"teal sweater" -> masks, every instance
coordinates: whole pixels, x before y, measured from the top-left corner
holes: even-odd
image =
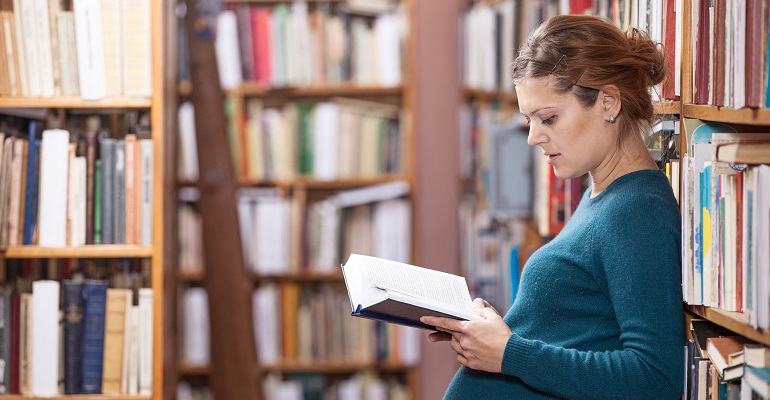
[[[590,198],[587,191],[574,215],[555,238],[532,255],[522,272],[520,287],[514,303],[504,318],[513,333],[507,343],[502,362],[502,373],[489,373],[461,367],[447,389],[444,399],[678,399],[682,391],[684,375],[684,335],[680,269],[680,220],[678,207],[665,175],[661,171],[641,170],[619,177],[595,198]]]

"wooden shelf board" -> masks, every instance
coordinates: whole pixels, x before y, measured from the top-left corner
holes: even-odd
[[[285,363],[269,365],[261,365],[260,369],[263,373],[272,372],[294,373],[303,372],[329,373],[333,374],[338,373],[340,374],[351,373],[366,369],[375,369],[382,372],[403,372],[415,367],[396,364],[363,363],[341,362],[315,362],[301,363],[297,362],[293,363],[287,362]]]
[[[517,96],[514,90],[507,91],[505,90],[484,90],[467,87],[462,90],[465,97],[485,101],[500,101],[500,102],[516,104],[517,102]]]
[[[153,101],[149,98],[125,98],[121,97],[113,98],[107,98],[99,100],[84,100],[80,98],[72,97],[46,98],[8,97],[0,97],[0,108],[70,108],[87,109],[91,108],[96,109],[139,109],[150,108]]]
[[[239,179],[237,183],[239,187],[277,187],[282,188],[299,187],[311,189],[340,189],[370,185],[390,182],[408,179],[401,175],[383,175],[369,178],[362,178],[344,179],[329,181],[324,181],[300,177],[291,181],[251,181],[243,179]],[[197,187],[199,183],[190,181],[181,181],[177,183],[179,187]]]
[[[206,376],[211,373],[211,369],[209,365],[203,366],[198,366],[192,365],[185,363],[179,363],[177,367],[177,371],[180,375],[193,376]]]
[[[685,309],[703,318],[707,319],[736,333],[755,341],[766,345],[770,345],[770,331],[762,331],[754,329],[748,322],[746,315],[742,313],[725,311],[699,305],[685,305]]]
[[[666,115],[675,114],[677,115],[681,113],[681,102],[677,101],[665,101],[661,102],[655,102],[653,103],[655,115]]]
[[[306,272],[290,273],[279,275],[262,275],[254,274],[250,276],[256,281],[274,280],[278,281],[289,282],[343,282],[343,278],[340,271],[332,273]]]
[[[319,97],[342,96],[400,96],[403,92],[403,86],[384,87],[378,86],[364,86],[353,84],[321,85],[315,86],[289,87],[272,87],[262,84],[254,82],[245,82],[240,87],[233,89],[225,90],[225,94],[235,96],[272,97]],[[180,82],[178,89],[178,94],[182,96],[189,96],[193,89],[191,82]]]
[[[683,117],[688,118],[696,118],[705,120],[748,125],[770,125],[770,109],[753,109],[749,108],[737,109],[733,109],[722,107],[718,107],[703,105],[685,104],[683,108]]]
[[[6,258],[121,258],[125,257],[130,258],[138,258],[151,257],[153,254],[153,248],[149,246],[127,245],[83,245],[85,246],[74,247],[54,248],[34,246],[24,246],[10,247],[4,252],[0,252],[0,254]]]
[[[186,271],[182,269],[177,274],[178,280],[184,282],[202,282],[205,277],[205,271],[197,272]]]

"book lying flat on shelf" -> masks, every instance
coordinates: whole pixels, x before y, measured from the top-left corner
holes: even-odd
[[[356,254],[351,254],[347,262],[341,267],[350,300],[353,316],[377,320],[426,329],[435,330],[435,328],[418,321],[421,316],[437,316],[465,320],[480,321],[484,319],[473,311],[472,302],[465,278],[456,275],[375,257]]]

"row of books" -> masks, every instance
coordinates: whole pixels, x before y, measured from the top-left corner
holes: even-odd
[[[152,89],[151,66],[151,0],[81,0],[70,2],[71,6],[65,9],[59,1],[41,0],[7,0],[0,9],[0,49],[0,96],[31,97],[77,96],[91,100],[112,96],[127,96],[150,97]]]
[[[290,180],[299,175],[325,181],[341,179],[368,178],[402,171],[403,132],[398,107],[374,102],[339,98],[314,104],[289,102],[280,108],[267,108],[257,99],[252,98],[245,101],[239,98],[229,97],[226,103],[228,118],[227,132],[231,146],[232,162],[236,178],[242,181],[250,182]],[[179,110],[180,130],[180,156],[178,176],[182,181],[196,181],[198,176],[197,147],[195,143],[194,112],[192,104],[188,102],[181,105]]]
[[[0,360],[5,366],[0,375],[0,393],[47,397],[63,394],[151,394],[153,385],[152,376],[152,304],[153,300],[152,289],[138,289],[136,297],[133,290],[109,288],[106,280],[72,280],[68,279],[63,281],[41,280],[32,282],[32,292],[15,292],[9,286],[0,290],[0,338]],[[51,332],[59,332],[62,341],[51,339]]]
[[[770,328],[770,285],[770,250],[764,245],[770,237],[770,197],[766,195],[770,190],[770,160],[765,152],[763,164],[745,166],[746,160],[727,158],[723,155],[723,149],[735,146],[748,149],[770,143],[770,135],[757,133],[736,133],[737,127],[722,124],[704,123],[697,120],[686,120],[685,125],[691,149],[682,161],[683,247],[683,292],[685,301],[691,304],[702,304],[727,310],[744,312],[752,326],[764,329]]]
[[[766,95],[770,87],[767,67],[768,19],[765,11],[768,7],[768,0],[759,0],[737,1],[727,0],[705,1],[693,1],[692,15],[689,20],[692,25],[692,70],[694,94],[693,103],[735,108],[752,107],[750,108],[766,107],[770,106],[770,96]]]
[[[153,147],[151,139],[138,139],[136,134],[127,134],[124,139],[110,139],[96,126],[91,126],[80,136],[61,129],[48,129],[39,134],[35,122],[30,122],[28,138],[8,136],[0,132],[0,140],[3,144],[0,156],[0,227],[0,248],[21,245],[36,245],[52,247],[77,246],[85,244],[150,244],[152,239],[152,190]]]
[[[369,363],[382,362],[400,365],[414,365],[419,359],[419,332],[410,328],[354,318],[350,318],[350,303],[345,292],[337,284],[324,284],[314,288],[304,287],[294,283],[268,283],[255,289],[252,295],[252,303],[255,341],[259,363],[269,365],[289,361],[304,363],[330,362],[335,363]],[[209,340],[211,328],[208,315],[208,295],[203,287],[190,287],[182,290],[180,304],[180,358],[187,365],[208,366],[211,360]]]
[[[755,343],[726,329],[719,327],[704,319],[692,319],[690,325],[691,336],[685,347],[686,370],[685,375],[684,400],[710,399],[766,399],[770,394],[770,348],[762,344]]]
[[[411,207],[402,197],[409,193],[409,185],[401,180],[387,183],[340,191],[323,199],[309,203],[304,211],[297,198],[287,197],[275,188],[245,188],[238,191],[237,204],[243,254],[246,267],[255,274],[266,276],[276,276],[303,271],[335,274],[344,257],[352,252],[360,252],[366,254],[379,254],[390,259],[406,261],[410,254],[410,235]],[[200,274],[204,272],[201,224],[194,197],[188,198],[179,207],[179,248],[180,270],[190,274]]]
[[[336,381],[326,376],[318,374],[288,374],[284,380],[276,374],[267,375],[263,380],[263,391],[266,399],[282,399],[291,400],[314,399],[363,400],[408,400],[412,397],[406,384],[394,378],[379,377],[374,371],[364,371],[355,374],[349,378]]]
[[[402,6],[371,16],[364,16],[342,3],[317,2],[312,8],[304,0],[290,3],[278,3],[274,5],[229,5],[218,17],[216,53],[222,87],[228,89],[238,88],[245,80],[275,87],[325,85],[349,82],[364,86],[398,86],[402,80],[404,43],[407,27],[407,20]],[[189,71],[183,67],[182,80]],[[182,52],[182,65],[187,62]]]

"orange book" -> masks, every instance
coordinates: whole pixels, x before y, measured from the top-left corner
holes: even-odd
[[[707,339],[707,349],[708,357],[711,361],[719,375],[722,376],[725,368],[729,366],[730,355],[743,351],[744,345],[751,342],[744,337],[738,336],[724,336],[720,337],[711,337]]]
[[[299,306],[298,296],[299,298],[299,291],[296,284],[288,283],[281,286],[281,305],[282,309],[281,318],[283,352],[283,356],[286,361],[297,361],[298,353],[297,311]]]

